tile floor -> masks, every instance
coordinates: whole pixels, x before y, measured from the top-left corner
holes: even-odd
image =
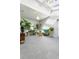
[[[59,59],[59,40],[56,38],[42,37],[34,36],[33,36],[26,37],[26,40],[24,44],[21,44],[20,49],[20,59]]]

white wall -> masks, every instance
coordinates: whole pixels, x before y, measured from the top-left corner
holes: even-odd
[[[54,27],[54,31],[53,36],[57,38],[59,37],[59,27],[57,26],[59,26],[58,22],[56,22],[53,27]]]

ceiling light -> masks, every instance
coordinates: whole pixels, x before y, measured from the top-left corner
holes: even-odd
[[[37,16],[36,19],[39,20],[40,20],[39,16]]]

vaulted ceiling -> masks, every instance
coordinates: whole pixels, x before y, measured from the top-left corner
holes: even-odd
[[[46,22],[45,24],[48,24],[50,21],[50,20],[52,25],[56,22],[59,16],[59,1],[58,0],[21,0],[21,3],[20,3],[20,14],[21,14],[21,17],[24,17],[26,18],[33,21],[38,22],[40,20],[42,24],[42,22],[44,23],[44,22]],[[38,19],[40,19],[38,20]],[[48,19],[48,20],[47,19]],[[47,20],[47,21],[46,21]]]

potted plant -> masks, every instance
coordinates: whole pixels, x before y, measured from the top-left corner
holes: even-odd
[[[49,36],[52,37],[53,37],[54,28],[52,27],[50,27],[49,30]]]
[[[19,30],[21,30],[20,37],[20,42],[21,44],[24,43],[25,39],[25,35],[24,31],[27,30],[29,30],[31,26],[31,23],[26,20],[23,18],[23,20],[21,20],[20,25],[21,29]]]
[[[54,28],[52,27],[49,28],[50,31],[54,31]]]

